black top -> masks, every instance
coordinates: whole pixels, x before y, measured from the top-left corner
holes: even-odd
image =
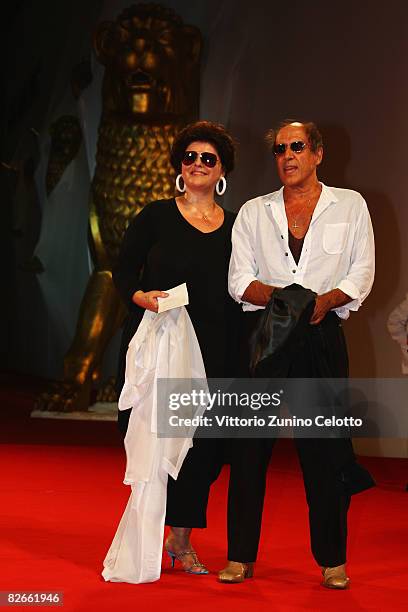
[[[122,342],[118,382],[118,388],[122,386],[127,346],[143,316],[144,310],[133,303],[131,299],[135,291],[167,290],[186,281],[189,297],[188,311],[198,338],[208,378],[230,376],[232,349],[236,350],[231,341],[239,335],[236,326],[240,308],[229,296],[227,287],[228,269],[231,250],[231,230],[236,215],[224,209],[224,222],[219,228],[209,233],[204,233],[190,224],[179,211],[175,199],[156,201],[146,205],[130,224],[124,237],[117,264],[113,272],[113,280],[130,311],[130,316],[125,326]]]
[[[305,237],[305,236],[302,238],[298,238],[293,235],[289,229],[289,247],[296,263],[297,265],[299,262]]]

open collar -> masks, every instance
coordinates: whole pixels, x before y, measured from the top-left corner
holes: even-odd
[[[282,186],[279,190],[272,193],[265,197],[265,207],[268,207],[273,218],[278,225],[283,235],[288,239],[288,227],[283,194],[284,187]],[[312,216],[311,225],[315,222],[320,215],[332,204],[338,202],[338,199],[334,192],[331,188],[320,182],[322,189],[320,196]]]

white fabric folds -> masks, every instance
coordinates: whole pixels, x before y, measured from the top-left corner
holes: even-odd
[[[167,479],[169,474],[176,479],[184,459],[192,443],[194,428],[188,430],[188,438],[158,438],[157,433],[157,411],[161,409],[157,404],[157,379],[200,379],[206,388],[206,375],[199,345],[189,316],[184,306],[158,314],[146,311],[136,333],[129,344],[126,360],[125,383],[119,399],[119,410],[132,409],[125,441],[127,461],[124,483],[131,486],[131,495],[105,560],[102,575],[106,581],[137,583],[152,582],[160,578],[166,502]],[[205,411],[205,405],[195,406],[191,416],[199,416]]]

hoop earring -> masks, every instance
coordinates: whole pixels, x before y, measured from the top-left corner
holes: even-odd
[[[184,182],[184,180],[182,179],[182,175],[180,174],[178,174],[176,178],[176,187],[179,192],[184,193],[186,189]],[[180,184],[180,180],[181,178],[183,181],[183,185],[181,188]]]
[[[227,186],[227,182],[225,178],[226,177],[221,176],[216,185],[216,193],[220,196],[221,196],[225,193]],[[221,183],[221,188],[220,186]]]

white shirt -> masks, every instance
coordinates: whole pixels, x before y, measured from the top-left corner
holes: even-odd
[[[297,265],[288,246],[288,226],[283,195],[283,188],[270,194],[258,197],[245,203],[239,212],[232,231],[232,252],[229,271],[229,292],[236,301],[243,303],[243,310],[256,310],[262,307],[242,301],[242,295],[252,281],[258,280],[269,285],[281,287],[296,283],[321,295],[337,287],[353,299],[344,306],[334,309],[340,318],[348,319],[350,310],[356,311],[370,292],[373,283],[375,266],[373,229],[366,202],[358,192],[352,190],[328,187],[323,184],[321,194],[312,216],[311,222],[305,237],[299,261]]]

